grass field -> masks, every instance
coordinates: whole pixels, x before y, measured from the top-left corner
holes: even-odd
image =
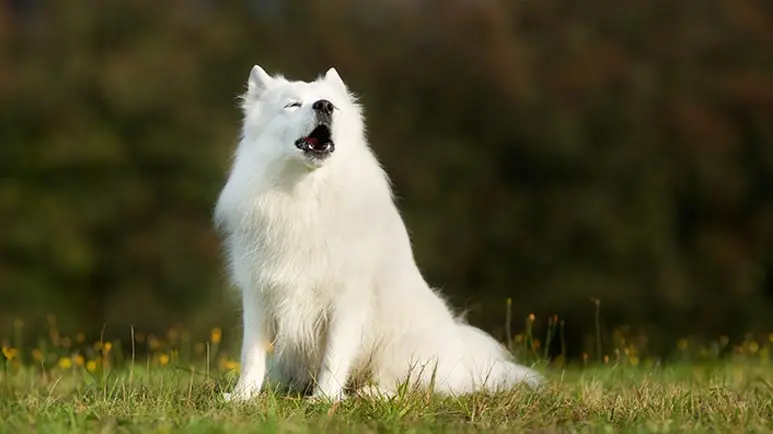
[[[457,432],[537,430],[544,431],[687,432],[729,431],[734,432],[773,431],[772,368],[749,364],[707,367],[681,366],[650,370],[639,368],[603,367],[552,373],[550,385],[541,392],[514,391],[507,394],[444,399],[413,392],[387,401],[354,398],[334,405],[268,394],[246,405],[229,405],[219,397],[230,379],[209,379],[203,374],[166,367],[117,371],[99,378],[74,370],[51,372],[45,375],[28,368],[3,377],[0,404],[3,432],[270,432],[318,432],[324,430],[355,432],[427,432],[440,430]]]
[[[123,354],[120,341],[86,343],[80,334],[68,339],[54,330],[33,349],[21,351],[6,339],[0,361],[0,432],[16,433],[101,432],[400,432],[535,432],[773,432],[773,365],[769,365],[768,354],[773,338],[747,342],[721,357],[711,354],[711,347],[695,349],[698,355],[704,351],[707,357],[688,360],[691,350],[686,341],[679,343],[686,360],[665,364],[633,356],[635,348],[625,348],[600,363],[581,363],[564,368],[561,363],[541,361],[536,366],[550,381],[542,391],[514,390],[505,394],[443,398],[415,391],[382,401],[355,397],[336,404],[313,402],[302,398],[266,393],[249,404],[236,405],[223,402],[222,393],[231,389],[238,373],[238,364],[219,348],[221,330],[214,330],[209,338],[197,344],[177,331],[162,339],[138,334],[133,344],[137,355]],[[533,349],[539,345],[519,335],[515,339]]]

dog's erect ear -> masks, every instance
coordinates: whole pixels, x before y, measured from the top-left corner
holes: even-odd
[[[258,65],[254,65],[251,71],[248,81],[248,88],[247,92],[249,97],[254,98],[258,98],[264,92],[271,87],[274,80],[263,68]]]
[[[337,89],[345,94],[347,93],[347,88],[340,76],[334,67],[331,67],[326,73],[324,79],[336,87]]]

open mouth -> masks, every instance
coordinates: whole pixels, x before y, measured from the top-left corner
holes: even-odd
[[[297,139],[295,143],[296,147],[304,151],[304,153],[315,158],[325,158],[335,150],[335,146],[331,138],[331,132],[330,127],[324,124],[319,124],[308,136]]]

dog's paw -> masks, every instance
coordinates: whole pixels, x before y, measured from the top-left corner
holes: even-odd
[[[345,400],[347,397],[343,390],[331,393],[327,393],[317,390],[311,395],[307,397],[307,400],[314,403],[336,403]]]
[[[370,399],[381,400],[388,400],[396,396],[396,392],[394,390],[382,389],[376,386],[369,385],[358,389],[356,393],[358,397]]]
[[[251,391],[242,389],[236,389],[229,393],[227,392],[222,394],[222,398],[225,402],[234,403],[245,402],[255,397],[258,394]]]

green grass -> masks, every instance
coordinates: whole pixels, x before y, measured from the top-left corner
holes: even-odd
[[[679,339],[667,364],[652,355],[646,347],[647,338],[624,329],[614,330],[603,343],[598,330],[595,347],[582,355],[582,362],[565,368],[563,354],[549,360],[546,348],[555,342],[564,352],[563,323],[556,317],[548,318],[543,341],[534,336],[539,322],[531,315],[525,319],[525,332],[512,335],[508,319],[507,345],[522,362],[537,361],[537,368],[549,379],[542,391],[518,390],[495,395],[478,394],[455,398],[445,398],[418,392],[404,393],[388,401],[355,397],[333,405],[274,393],[265,393],[248,404],[225,403],[221,394],[231,390],[238,376],[239,365],[221,328],[215,328],[204,338],[177,327],[158,335],[129,331],[129,343],[102,335],[98,341],[90,341],[85,333],[61,333],[53,316],[48,318],[48,333],[26,333],[22,320],[14,321],[12,329],[0,338],[0,433],[119,432],[358,432],[680,432],[773,432],[773,333],[745,336],[742,342],[733,342],[726,336],[707,342]]]
[[[543,369],[551,382],[540,392],[519,390],[497,395],[475,395],[458,398],[440,398],[421,393],[411,393],[384,401],[354,398],[333,405],[266,393],[249,404],[235,405],[224,402],[219,396],[231,387],[235,378],[234,373],[215,372],[208,374],[168,364],[164,366],[152,363],[89,372],[84,366],[55,366],[47,370],[26,365],[0,367],[0,432],[42,432],[187,432],[395,432],[564,431],[587,432],[730,432],[773,431],[773,366],[757,361],[694,365],[684,364],[662,367],[604,365],[563,370]]]

